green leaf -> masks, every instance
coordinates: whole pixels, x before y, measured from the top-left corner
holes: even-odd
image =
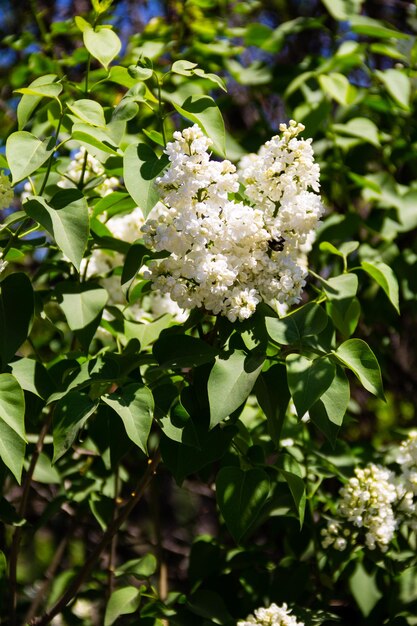
[[[313,361],[299,354],[291,354],[287,356],[286,361],[288,384],[298,416],[301,418],[317,400],[321,397],[331,384],[335,375],[335,365],[326,358],[318,358]]]
[[[85,28],[83,31],[83,38],[85,46],[92,56],[96,59],[107,69],[111,61],[117,56],[121,49],[121,42],[118,36],[112,31],[110,27],[99,26],[96,31],[91,28]]]
[[[127,67],[117,66],[118,65],[110,67],[110,68],[108,77],[104,80],[111,82],[121,85],[129,89],[133,87],[137,84],[135,79],[130,76]]]
[[[162,134],[154,129],[148,130],[144,128],[145,129],[142,129],[144,134],[155,143],[160,146],[164,148],[165,148],[165,143]]]
[[[112,113],[112,122],[123,122],[128,121],[132,119],[136,116],[139,111],[139,105],[135,102],[128,99],[122,99]]]
[[[291,456],[287,454],[281,454],[278,460],[278,464],[279,471],[287,483],[294,501],[296,511],[300,521],[300,527],[302,527],[305,513],[306,497],[306,488],[305,483],[302,477],[302,472],[299,463]]]
[[[263,469],[252,469],[245,471],[237,467],[224,467],[219,472],[216,479],[216,497],[218,505],[227,527],[236,542],[239,543],[242,538],[250,529],[258,517],[269,493],[270,484],[268,474]]]
[[[164,155],[158,158],[150,147],[145,144],[139,144],[137,145],[130,145],[125,152],[123,166],[123,174],[125,185],[127,190],[138,206],[142,209],[145,219],[159,199],[159,194],[155,185],[155,178],[160,175],[168,163],[168,157]]]
[[[378,134],[378,129],[375,123],[366,118],[358,117],[350,120],[344,124],[333,124],[333,130],[338,133],[360,138],[361,140],[366,141],[379,148],[380,144]]]
[[[343,21],[347,20],[347,15],[346,11],[348,3],[344,0],[321,0],[323,4],[327,10],[334,19],[339,21]]]
[[[187,446],[185,453],[184,443],[179,443],[170,439],[163,435],[160,442],[161,452],[163,461],[170,471],[178,484],[181,484],[186,476],[193,474],[213,462],[221,459],[229,448],[231,441],[236,434],[237,430],[234,425],[227,425],[222,428],[215,428],[208,432],[196,423],[196,428],[198,441],[201,442],[201,448]]]
[[[321,88],[327,95],[343,106],[351,104],[355,98],[356,94],[356,90],[353,85],[351,85],[346,77],[342,74],[335,72],[333,72],[326,75],[324,74],[319,75],[318,78]]]
[[[122,574],[131,575],[139,579],[148,578],[156,572],[158,565],[157,560],[153,554],[149,553],[144,556],[144,557],[127,561],[117,568],[116,573],[117,576]]]
[[[55,289],[60,305],[66,316],[68,325],[72,331],[80,330],[86,327],[98,317],[106,304],[108,297],[107,291],[103,288],[97,285],[89,283],[82,283],[67,281],[58,284]]]
[[[145,81],[152,77],[153,73],[153,69],[136,65],[131,65],[128,69],[129,75],[137,81]]]
[[[161,332],[169,326],[172,318],[168,315],[165,315],[151,323],[139,323],[126,320],[124,322],[124,334],[127,340],[136,339],[140,342],[141,348],[143,349],[156,341],[160,336]]]
[[[333,354],[341,363],[352,371],[357,377],[365,389],[381,399],[385,401],[380,368],[377,359],[367,343],[360,339],[349,339],[339,346]]]
[[[410,35],[395,29],[385,27],[382,22],[367,16],[360,15],[350,16],[350,27],[354,33],[370,37],[374,37],[382,39],[390,38],[401,39],[409,39]]]
[[[232,77],[239,83],[246,86],[259,85],[270,83],[272,77],[270,68],[263,62],[258,60],[253,62],[248,66],[246,67],[234,59],[228,59],[225,64]]]
[[[208,394],[210,410],[210,429],[215,426],[241,406],[247,399],[261,371],[265,359],[264,355],[254,354],[247,354],[239,349],[232,352],[225,352],[217,357],[208,379]]]
[[[82,193],[76,189],[69,189],[58,191],[48,203],[41,196],[30,198],[24,205],[25,212],[47,230],[50,235],[54,238],[57,245],[79,271],[81,262],[86,248],[89,234],[89,219],[87,202]]]
[[[168,410],[165,410],[163,414],[159,417],[159,422],[161,429],[165,436],[172,440],[185,445],[200,448],[198,437],[195,426],[191,417],[181,402],[174,402],[173,406]],[[158,389],[157,393],[160,394],[160,390]]]
[[[54,389],[54,385],[44,365],[32,358],[22,358],[10,364],[13,376],[15,377],[22,388],[23,389],[32,393],[43,399],[47,399]]]
[[[322,285],[328,299],[326,308],[335,326],[343,335],[349,337],[354,331],[360,318],[361,308],[358,299],[355,298],[358,286],[358,280],[356,275],[352,273],[347,273],[331,278]],[[340,253],[345,256],[342,246],[340,246]],[[352,244],[357,242],[348,242]]]
[[[370,51],[375,54],[386,56],[403,62],[407,60],[407,58],[404,53],[398,50],[395,44],[391,45],[388,43],[375,43],[370,45]]]
[[[93,214],[94,217],[101,214],[105,213],[109,216],[130,211],[134,209],[136,205],[130,196],[126,193],[117,191],[113,191],[97,201],[94,207]]]
[[[154,406],[154,402],[152,394],[150,390],[142,385],[136,383],[132,383],[124,387],[118,392],[102,397],[102,400],[116,412],[122,420],[129,438],[147,455],[147,443],[152,423]]]
[[[217,356],[218,350],[200,339],[182,334],[161,336],[155,344],[153,348],[153,353],[157,360],[164,369],[171,368],[195,367],[211,361]]]
[[[18,126],[20,131],[26,125],[37,106],[44,96],[41,94],[39,95],[23,95],[17,107],[17,112]],[[29,85],[28,89],[34,89],[46,86],[52,85],[57,78],[57,74],[47,74],[36,79]]]
[[[185,76],[192,76],[192,70],[197,67],[197,64],[186,60],[179,60],[174,62],[171,68],[171,72]]]
[[[9,362],[21,345],[26,339],[30,331],[34,309],[34,297],[31,282],[28,275],[18,272],[8,275],[0,284],[0,356],[2,369]]]
[[[265,317],[265,323],[268,334],[272,340],[279,344],[288,345],[292,345],[301,343],[303,338],[318,335],[326,327],[328,320],[326,313],[322,307],[315,303],[308,303],[283,318],[279,318]]]
[[[46,84],[35,86],[17,89],[15,91],[16,93],[20,93],[24,95],[40,96],[41,98],[46,97],[51,98],[55,98],[61,93],[63,88],[61,83],[51,83],[50,84]]]
[[[398,313],[400,315],[399,302],[399,290],[397,278],[390,266],[382,262],[376,262],[362,261],[361,266],[382,288]]]
[[[25,410],[25,405],[24,394],[22,389],[15,378],[10,373],[0,374],[0,458],[13,474],[18,482],[20,482],[24,459],[26,446],[26,440],[24,420]]]
[[[191,73],[201,78],[203,78],[215,84],[221,89],[227,93],[227,89],[225,84],[222,78],[221,78],[215,74],[211,73],[206,73],[204,70],[197,68]]]
[[[143,258],[149,251],[142,243],[135,243],[131,245],[126,256],[121,278],[121,285],[124,290],[128,290],[143,263]]]
[[[75,16],[74,20],[76,24],[76,25],[81,32],[83,32],[92,28],[91,24],[85,20],[85,19],[80,16]]]
[[[269,433],[277,449],[279,449],[280,438],[286,412],[290,398],[290,393],[287,382],[286,369],[283,364],[274,364],[265,372],[261,372],[255,384],[254,390],[259,404],[267,419]]]
[[[13,185],[26,178],[45,163],[54,151],[55,147],[55,139],[50,137],[42,141],[32,134],[26,131],[17,131],[9,136],[6,142],[6,155],[13,180]]]
[[[366,571],[361,562],[358,562],[354,572],[349,581],[349,587],[363,615],[366,617],[370,614],[375,605],[382,596],[381,592],[378,588],[375,580],[377,572],[373,571],[371,574]]]
[[[103,107],[98,103],[90,99],[81,99],[67,105],[70,110],[78,117],[85,122],[94,126],[105,127],[106,123]]]
[[[106,609],[104,621],[104,626],[110,626],[122,615],[132,614],[138,609],[141,598],[141,591],[135,587],[131,586],[127,586],[112,593],[108,602]]]
[[[207,136],[213,140],[214,147],[221,156],[225,156],[226,150],[225,130],[224,123],[221,113],[214,100],[210,96],[191,95],[180,106],[174,102],[173,103],[176,110],[187,119],[199,125],[202,130]]]
[[[371,190],[377,194],[381,194],[381,189],[377,183],[364,176],[362,176],[352,172],[348,172],[349,177],[355,184],[361,188],[367,189]]]
[[[103,309],[106,304],[108,297],[108,292],[103,288],[93,283],[77,283],[70,281],[58,284],[55,290],[61,307],[65,314],[69,327],[75,333],[83,348],[87,352],[92,339],[97,329],[100,322]]]
[[[106,12],[110,7],[113,1],[114,0],[92,0],[92,4],[95,11],[98,15],[100,15]]]
[[[342,368],[338,366],[336,369],[336,374],[331,384],[318,401],[309,410],[309,414],[312,421],[321,431],[325,435],[332,445],[334,445],[345,415],[350,398],[350,389],[348,380]]]
[[[319,246],[320,250],[326,251],[346,259],[350,254],[357,250],[359,246],[359,242],[355,241],[351,241],[343,242],[337,249],[334,245],[327,241],[322,241]],[[331,281],[332,279],[328,279]]]
[[[33,476],[33,480],[42,483],[49,485],[52,484],[61,484],[61,478],[56,468],[52,466],[50,458],[42,451],[38,458],[34,471]]]
[[[187,603],[188,608],[195,614],[203,618],[208,619],[210,624],[226,625],[230,626],[233,620],[226,607],[224,600],[219,594],[209,590],[199,589],[190,596]]]
[[[330,278],[323,284],[323,288],[329,300],[347,300],[354,297],[356,295],[358,286],[358,279],[356,275],[352,273],[345,273],[338,276]]]
[[[105,131],[100,128],[91,126],[82,122],[74,124],[72,131],[72,139],[76,140],[87,147],[87,149],[93,156],[103,158],[109,154],[119,156],[114,140]],[[104,156],[100,154],[104,152]]]
[[[379,78],[386,88],[389,94],[398,105],[407,110],[409,109],[411,90],[411,85],[409,77],[401,70],[391,68],[384,71],[375,70],[375,75]]]
[[[53,442],[54,448],[53,463],[55,463],[73,444],[78,434],[97,407],[97,403],[92,401],[87,394],[80,393],[79,391],[71,391],[60,400],[56,405],[53,417]]]

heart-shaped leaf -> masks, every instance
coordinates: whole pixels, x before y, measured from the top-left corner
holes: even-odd
[[[249,531],[258,517],[263,506],[268,496],[270,484],[268,475],[261,469],[252,469],[245,471],[237,467],[224,467],[219,471],[216,481],[216,492],[217,502],[229,531],[237,543],[241,540],[244,535]]]

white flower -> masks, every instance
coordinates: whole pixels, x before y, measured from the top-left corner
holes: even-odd
[[[117,214],[106,221],[106,226],[115,238],[129,243],[133,243],[137,239],[142,237],[141,229],[144,222],[144,217],[142,211],[138,206],[129,213]]]
[[[288,609],[287,603],[283,603],[281,607],[273,603],[267,608],[259,608],[254,611],[254,615],[250,615],[244,620],[238,622],[237,626],[251,626],[255,624],[262,626],[304,626],[304,622],[299,622],[294,615],[291,615],[291,609]]]
[[[116,272],[116,268],[121,268],[124,263],[124,257],[121,253],[106,249],[95,248],[89,258],[82,259],[81,268],[81,274],[85,274],[87,278],[98,278],[100,283],[108,292],[108,305],[127,305],[126,299],[121,286],[120,269]],[[163,295],[153,292],[144,298],[143,307],[136,303],[130,306],[126,312],[129,318],[134,321],[146,323],[166,314],[170,314],[177,323],[182,323],[188,316],[188,312],[180,308],[177,303],[173,301],[168,293]],[[115,215],[106,221],[106,226],[114,237],[125,242],[132,243],[142,236],[141,228],[144,222],[143,212],[138,207],[129,213]],[[103,316],[107,320],[112,318],[106,311]]]
[[[0,172],[0,209],[9,208],[14,196],[13,190],[8,176],[3,173],[5,172]]]
[[[376,547],[385,552],[393,538],[398,522],[395,516],[394,507],[398,497],[395,474],[387,468],[371,463],[364,468],[356,468],[354,477],[350,478],[340,492],[341,499],[338,504],[339,513],[341,518],[340,522],[346,521],[355,529],[360,529],[364,534],[366,546],[373,551]],[[323,539],[322,544],[325,548],[332,544],[339,550],[345,549],[347,543],[343,540],[352,533],[348,530],[345,534],[346,525],[341,528],[340,523],[330,523],[327,528],[322,531]],[[352,534],[352,540],[356,541],[358,533]]]
[[[401,444],[396,457],[396,463],[401,467],[402,480],[406,489],[410,491],[415,495],[417,495],[417,431],[411,431],[408,436],[408,438]]]
[[[157,251],[167,251],[169,256],[150,264],[145,276],[152,279],[154,289],[173,298],[181,308],[203,307],[215,314],[226,315],[231,322],[249,318],[262,300],[289,306],[299,301],[306,275],[306,263],[300,264],[297,259],[306,253],[300,247],[311,245],[312,235],[322,211],[320,197],[307,188],[318,189],[318,166],[313,164],[310,141],[298,141],[295,136],[302,128],[291,123],[290,130],[284,130],[282,138],[275,137],[256,155],[245,157],[241,167],[241,175],[246,185],[247,200],[237,200],[232,197],[239,189],[238,173],[229,161],[212,161],[209,152],[211,142],[196,125],[183,131],[174,133],[174,139],[166,148],[170,164],[163,176],[157,179],[163,205],[143,226],[145,244]],[[277,199],[272,202],[263,190],[266,183],[269,191]],[[285,157],[289,165],[283,169],[277,162]]]

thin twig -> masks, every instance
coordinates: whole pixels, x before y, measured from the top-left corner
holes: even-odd
[[[145,473],[138,483],[131,495],[131,499],[125,506],[104,533],[101,540],[96,546],[76,576],[61,597],[52,608],[41,616],[33,619],[29,622],[30,626],[45,626],[50,623],[53,618],[60,613],[65,607],[74,597],[84,582],[88,577],[101,554],[126,520],[131,512],[142,497],[147,487],[151,481],[155,473],[160,460],[159,450],[155,455],[153,459],[150,459]]]
[[[117,543],[117,533],[112,538],[110,543],[108,561],[108,584],[107,593],[109,599],[114,589],[114,580],[115,562]],[[117,517],[117,513],[120,505],[120,501],[118,496],[119,488],[119,466],[117,466],[114,478],[114,505],[112,515],[112,524]]]
[[[15,230],[12,234],[5,247],[0,254],[0,258],[4,259],[9,251],[12,247],[14,243],[18,240],[20,235],[22,231],[31,220],[32,218],[26,217]]]
[[[17,563],[20,544],[23,529],[20,525],[14,531],[10,553],[9,566],[10,611],[10,625],[15,626],[16,622],[17,590]],[[21,518],[25,517],[31,484],[37,461],[42,451],[45,437],[49,429],[52,419],[52,411],[50,411],[41,429],[37,443],[31,459],[29,467],[24,480],[23,487],[22,496],[19,508],[18,513]]]
[[[41,188],[39,192],[39,196],[43,196],[42,195],[44,191],[51,171],[52,165],[54,158],[54,154],[56,147],[56,143],[58,140],[63,117],[63,113],[61,105],[59,101],[58,102],[61,108],[61,112],[57,127],[55,138],[55,148],[48,160],[47,168],[42,184]]]
[[[164,602],[168,595],[168,569],[164,559],[162,539],[162,532],[160,508],[160,495],[157,480],[152,485],[150,502],[154,533],[155,537],[155,546],[159,572],[158,573],[158,583],[159,597]],[[168,626],[168,621],[164,619],[162,621],[163,626]]]
[[[45,600],[48,590],[54,579],[56,572],[60,565],[70,538],[72,533],[72,529],[75,524],[75,518],[73,517],[71,526],[59,544],[52,560],[45,574],[45,579],[40,586],[28,610],[24,619],[25,624],[29,622],[36,614],[40,606]]]

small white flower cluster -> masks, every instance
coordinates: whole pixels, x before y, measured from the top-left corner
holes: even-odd
[[[79,150],[74,156],[65,172],[65,178],[57,184],[63,188],[72,188],[80,182],[84,166],[85,170],[83,180],[86,184],[88,181],[96,183],[94,189],[97,194],[104,197],[116,189],[119,185],[119,179],[116,177],[106,177],[104,168],[98,159],[87,153],[85,147],[81,146]]]
[[[386,552],[398,528],[403,525],[413,529],[417,529],[417,431],[412,431],[406,440],[402,442],[394,459],[400,470],[395,472],[385,467],[371,463],[362,469],[356,468],[353,476],[340,491],[341,499],[338,504],[339,519],[328,523],[327,527],[321,530],[323,548],[331,547],[343,552],[349,545],[360,545],[364,539],[365,545],[372,550],[377,549]]]
[[[0,172],[0,209],[9,208],[14,196],[13,190],[8,176],[3,173],[5,172]]]
[[[405,489],[415,495],[417,495],[417,431],[411,431],[409,434],[408,439],[401,444],[396,457],[396,462],[400,467]]]
[[[394,535],[397,525],[393,505],[397,499],[397,492],[394,473],[383,467],[372,463],[364,468],[356,468],[354,477],[350,478],[344,487],[340,490],[341,500],[339,504],[340,515],[345,520],[351,523],[354,527],[363,529],[365,534],[365,545],[372,550],[377,547],[382,551],[386,551]],[[337,550],[344,550],[348,544],[344,536],[340,537],[338,532],[339,528],[335,524],[331,525],[323,534],[324,538],[323,546],[328,547],[332,542]]]
[[[288,609],[287,603],[283,603],[282,606],[277,606],[274,602],[267,608],[259,608],[254,611],[254,615],[250,615],[244,620],[238,622],[237,626],[252,626],[255,624],[261,626],[304,626],[304,622],[299,622],[294,615],[291,615],[291,609]]]
[[[318,166],[314,164],[311,142],[295,138],[305,128],[292,121],[289,127],[281,125],[282,136],[275,137],[261,148],[259,154],[246,157],[241,161],[240,178],[246,188],[246,199],[236,195],[239,190],[239,174],[229,160],[212,161],[209,151],[212,141],[205,136],[197,125],[174,134],[174,141],[168,144],[166,150],[171,165],[157,181],[164,207],[156,218],[148,220],[143,227],[145,244],[159,251],[167,251],[169,256],[150,264],[147,276],[153,280],[153,289],[169,294],[183,308],[203,307],[215,314],[226,315],[231,322],[249,318],[260,301],[290,305],[298,301],[305,282],[306,268],[299,260],[303,252],[302,246],[308,246],[323,210],[319,195],[307,189],[318,191]]]

